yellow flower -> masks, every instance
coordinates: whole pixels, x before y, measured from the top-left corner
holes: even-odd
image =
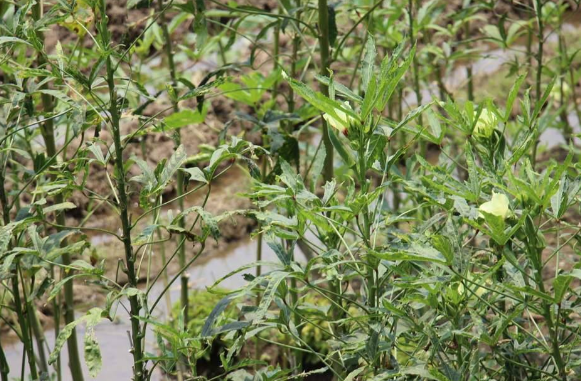
[[[486,108],[484,108],[481,113],[474,129],[474,135],[481,137],[488,138],[491,136],[498,123],[496,115],[492,112]]]
[[[335,112],[338,118],[336,118],[329,114],[322,115],[329,125],[345,134],[346,134],[348,129],[354,121],[355,119],[347,114],[340,109],[336,109]],[[351,111],[352,110],[347,100],[343,104],[343,108]]]
[[[506,219],[510,212],[509,205],[509,201],[506,195],[501,193],[495,193],[493,192],[491,200],[480,205],[479,211],[488,213],[498,217],[501,217],[503,220]],[[483,216],[481,213],[480,215],[482,218]]]

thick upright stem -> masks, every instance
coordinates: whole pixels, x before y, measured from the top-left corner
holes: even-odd
[[[69,355],[69,365],[72,377],[76,381],[83,381],[83,373],[79,353],[76,329],[74,328],[71,334],[67,340],[67,344]],[[41,132],[45,145],[47,156],[51,158],[55,157],[57,152],[55,141],[53,119],[48,118],[45,122],[40,125]],[[74,312],[74,286],[72,280],[64,285],[65,304],[64,315],[66,324],[72,323],[75,319]],[[52,98],[49,94],[43,93],[41,97],[44,110],[47,113],[52,113],[54,109]],[[42,1],[37,1],[33,6],[33,18],[38,21],[42,16],[43,11],[42,6]],[[57,213],[56,217],[56,221],[59,226],[65,226],[65,216],[61,213]],[[71,262],[71,258],[69,253],[64,253],[62,256],[63,265],[68,266]],[[55,203],[60,205],[64,200],[62,194],[58,193],[55,197]],[[38,65],[43,67],[46,63],[43,55],[39,55],[38,60]],[[42,41],[44,37],[41,31],[37,31],[37,37]],[[66,245],[66,240],[64,240],[62,245]],[[47,88],[45,83],[42,88]],[[62,228],[57,229],[62,231]]]
[[[137,287],[138,280],[136,272],[136,260],[133,252],[131,236],[131,228],[128,209],[128,199],[126,189],[126,182],[123,158],[123,147],[121,142],[120,119],[119,111],[117,105],[117,94],[115,86],[114,71],[113,63],[110,54],[106,59],[107,75],[107,82],[109,90],[109,112],[111,120],[111,128],[113,136],[115,155],[115,162],[117,189],[119,200],[120,217],[122,225],[122,241],[124,246],[126,271],[128,279],[129,286],[135,288]],[[143,381],[147,379],[144,371],[143,352],[143,348],[142,343],[145,335],[141,332],[141,325],[138,318],[141,310],[141,305],[137,295],[129,296],[131,321],[131,335],[132,345],[131,352],[133,356],[133,381]],[[103,0],[102,9],[106,8]]]
[[[321,65],[321,75],[326,76],[330,75],[328,71],[330,62],[329,61],[329,13],[327,0],[318,0],[319,41]],[[323,141],[325,145],[326,154],[324,164],[323,175],[324,181],[331,181],[333,177],[334,172],[333,147],[329,136],[328,125],[324,119],[322,119],[323,132]],[[328,87],[324,85],[321,85],[321,90],[324,95],[329,96]]]

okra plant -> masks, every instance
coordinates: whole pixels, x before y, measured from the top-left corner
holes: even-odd
[[[235,380],[576,380],[581,378],[580,340],[579,199],[579,81],[578,0],[533,0],[520,2],[415,0],[341,2],[322,0],[239,1],[203,0],[11,0],[0,4],[0,380],[99,380],[111,367],[105,356],[130,351],[120,379]],[[127,321],[124,346],[99,340],[101,330],[110,330]],[[256,244],[241,263],[229,263],[232,240]],[[217,273],[207,264],[222,257],[237,270]]]

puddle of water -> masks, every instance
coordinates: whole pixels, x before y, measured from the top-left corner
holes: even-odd
[[[555,147],[566,145],[568,144],[565,139],[563,135],[563,131],[559,129],[555,128],[548,128],[540,135],[539,139],[542,144],[545,145],[548,150]],[[574,133],[581,133],[581,127],[577,115],[573,112],[568,115],[568,120]],[[574,137],[574,143],[577,145],[581,144],[581,139]]]
[[[121,305],[117,309],[118,315],[115,322],[103,322],[96,326],[95,333],[101,349],[103,365],[97,379],[113,381],[125,381],[130,380],[132,376],[131,366],[133,359],[128,350],[130,346],[128,333],[131,328],[129,318]],[[233,246],[222,255],[202,259],[190,268],[190,287],[194,289],[201,289],[213,285],[215,281],[243,265],[255,261],[257,240],[248,240]],[[22,359],[23,347],[20,343],[4,347],[8,363],[11,370],[11,376],[19,375]],[[249,269],[227,279],[221,283],[221,287],[233,289],[243,286],[246,282],[243,278],[243,273],[254,273],[254,269]],[[63,367],[63,381],[73,381],[68,370],[68,353],[65,345],[61,353],[61,363]],[[277,255],[263,242],[263,261],[278,262]],[[179,300],[180,290],[179,279],[170,288],[169,294],[172,304]],[[152,288],[148,301],[152,303],[160,294],[164,287],[161,281]],[[147,352],[155,353],[156,349],[153,336],[150,329],[146,341]],[[154,312],[155,315],[164,318],[168,315],[165,303],[162,300]],[[53,329],[46,329],[45,334],[49,347],[53,349],[55,340]],[[82,325],[78,327],[79,348],[83,348],[82,339],[86,330]],[[152,381],[160,381],[165,379],[158,369],[151,378]],[[304,256],[297,247],[296,251],[299,261],[304,261]],[[83,366],[86,379],[91,379],[88,375],[88,371],[83,361]]]
[[[517,48],[513,51],[496,49],[481,53],[481,58],[472,63],[472,71],[474,77],[493,75],[506,63],[512,60],[515,56],[520,54],[519,51],[525,48]],[[447,90],[453,92],[465,86],[468,79],[466,69],[466,65],[458,65],[448,74],[443,78],[443,82]],[[439,91],[437,83],[432,83],[426,88],[421,89],[422,105],[432,101],[434,93],[438,95]],[[404,103],[409,107],[415,107],[418,103],[416,93],[410,90],[404,99]]]

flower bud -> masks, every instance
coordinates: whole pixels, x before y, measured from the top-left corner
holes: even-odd
[[[491,137],[498,123],[496,115],[492,112],[486,108],[484,108],[481,113],[477,122],[475,126],[473,134],[478,137],[487,138]]]
[[[356,120],[355,119],[340,109],[336,109],[335,111],[337,118],[329,114],[322,115],[329,125],[336,129],[340,131],[346,136],[348,135],[348,130],[352,123]],[[344,108],[351,111],[352,109],[346,100],[343,104]]]

